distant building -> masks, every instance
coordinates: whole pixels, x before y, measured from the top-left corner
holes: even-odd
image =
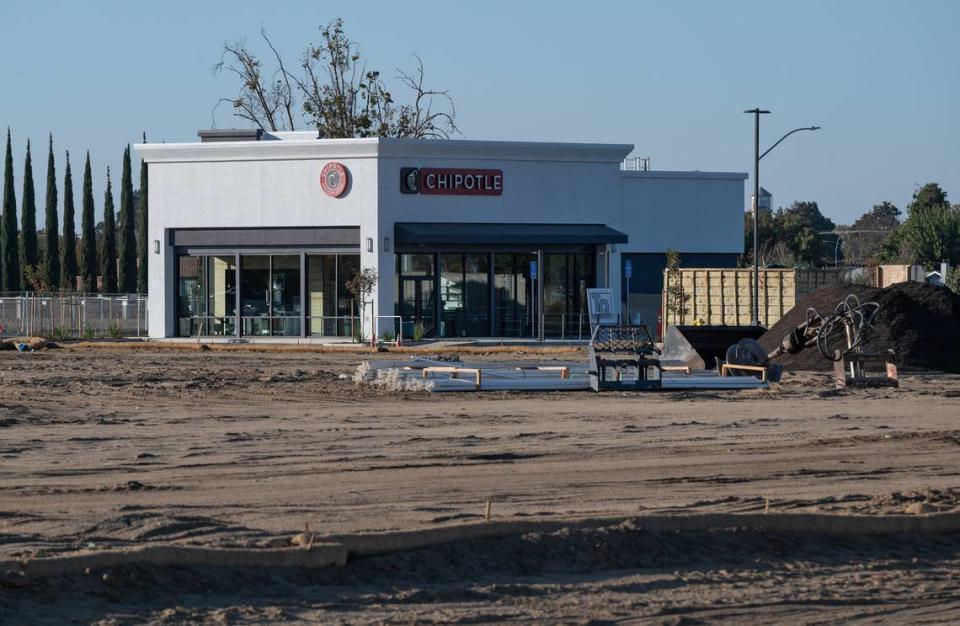
[[[764,212],[768,213],[771,211],[772,203],[772,194],[762,187],[761,186],[759,196],[759,208],[762,214]],[[752,213],[753,195],[750,195],[751,200],[750,204],[746,209],[746,213]]]

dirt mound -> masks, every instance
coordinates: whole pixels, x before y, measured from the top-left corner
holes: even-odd
[[[807,296],[773,326],[759,341],[768,352],[778,346],[784,336],[805,320],[807,308],[813,307],[823,316],[833,313],[837,305],[849,294],[857,295],[861,302],[874,301],[880,304],[880,310],[864,345],[866,350],[894,349],[896,353],[895,361],[899,367],[960,372],[960,296],[946,288],[911,282],[899,284],[883,289],[851,285],[839,285],[823,288]],[[795,355],[783,354],[774,360],[788,370],[830,370],[833,362],[824,359],[815,346]]]

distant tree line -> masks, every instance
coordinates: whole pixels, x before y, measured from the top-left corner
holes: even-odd
[[[841,262],[847,265],[874,265],[882,263],[920,264],[929,269],[937,268],[943,260],[955,267],[960,265],[960,204],[950,205],[945,191],[934,181],[917,188],[906,210],[906,218],[901,221],[902,211],[893,204],[885,201],[874,206],[849,226],[838,226],[822,214],[815,202],[794,202],[790,207],[760,214],[760,264],[793,267],[822,267]],[[745,216],[745,263],[752,263],[752,246],[753,230],[752,215]],[[960,281],[960,273],[955,272],[947,281]]]
[[[7,128],[0,234],[0,292],[30,291],[55,292],[147,293],[147,165],[141,162],[139,190],[133,189],[130,146],[124,148],[120,186],[120,212],[115,212],[114,197],[110,172],[107,167],[107,183],[104,200],[104,220],[97,224],[94,217],[93,177],[89,151],[85,157],[81,194],[81,234],[77,236],[75,225],[74,187],[69,152],[65,156],[62,208],[62,234],[60,230],[61,214],[52,133],[49,138],[43,229],[37,229],[31,143],[27,141],[24,165],[19,227],[10,128]]]

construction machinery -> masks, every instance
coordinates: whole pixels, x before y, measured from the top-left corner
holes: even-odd
[[[723,369],[735,375],[756,375],[759,371],[769,380],[778,381],[782,373],[782,366],[770,362],[783,353],[795,354],[815,346],[824,358],[833,361],[837,386],[860,385],[867,386],[884,385],[897,386],[896,368],[892,361],[893,351],[873,352],[865,349],[868,336],[880,306],[877,302],[862,302],[852,293],[839,303],[832,314],[824,316],[811,307],[806,312],[805,320],[784,337],[778,347],[769,353],[754,339],[742,339],[728,348]],[[884,362],[885,371],[883,376],[866,376],[864,368],[865,363]]]

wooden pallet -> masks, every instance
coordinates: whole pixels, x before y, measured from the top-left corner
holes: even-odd
[[[880,353],[842,352],[836,349],[833,372],[837,390],[849,387],[899,387],[897,367],[893,361],[894,352],[890,350]],[[884,367],[884,373],[880,375],[868,375],[864,373],[864,365],[882,363]]]
[[[462,375],[467,375],[474,376],[476,388],[480,390],[482,379],[482,374],[480,368],[469,368],[441,366],[423,367],[422,374],[422,378],[428,378],[430,374],[443,373],[449,374],[451,378],[457,379]]]
[[[747,371],[756,372],[761,374],[760,381],[767,382],[768,369],[766,366],[748,365],[731,364],[723,363],[720,372],[721,377],[726,377],[731,375],[731,372],[740,371],[740,370]]]

